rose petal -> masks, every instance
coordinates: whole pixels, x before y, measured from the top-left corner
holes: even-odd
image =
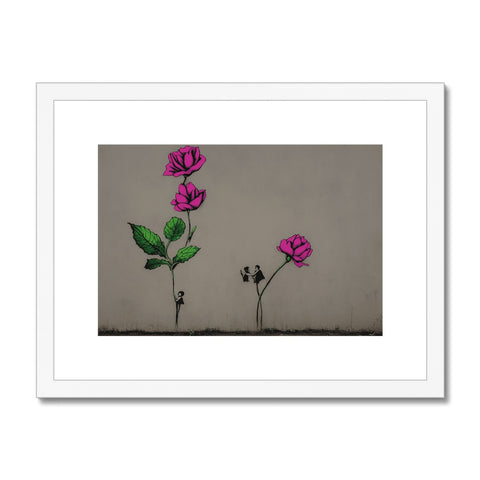
[[[191,167],[194,163],[194,160],[191,152],[188,152],[184,154],[183,161],[184,167],[187,169]]]
[[[189,182],[186,186],[186,191],[187,191],[190,198],[197,196],[198,192],[197,188],[195,186],[192,182]]]
[[[193,150],[193,152],[195,163],[198,162],[198,161],[200,157],[200,151],[198,147],[194,147]]]
[[[175,174],[175,170],[173,168],[171,163],[169,163],[168,165],[167,163],[165,170],[163,174],[165,176],[170,176]]]
[[[295,259],[300,260],[304,260],[311,255],[311,254],[313,250],[312,249],[308,249],[303,252],[304,253],[299,254],[298,255],[296,251],[293,257]]]
[[[184,195],[182,196],[188,197],[188,193],[186,188],[184,184],[180,184],[178,188],[178,190],[179,194]]]
[[[193,209],[190,204],[186,203],[180,203],[175,206],[175,210],[180,211],[193,210]]]
[[[206,159],[203,155],[200,155],[200,160],[185,171],[185,174],[188,175],[195,171],[198,171],[204,163],[205,163]]]
[[[190,205],[196,209],[197,208],[202,204],[203,200],[201,196],[198,196],[189,202]]]
[[[178,203],[189,203],[189,198],[186,196],[179,193],[177,193],[175,198]]]
[[[301,239],[299,235],[296,235],[294,240],[293,241],[293,247],[294,249],[300,246],[302,243]]]
[[[298,262],[295,260],[293,260],[295,265],[296,265],[296,266],[301,268],[303,266],[308,266],[310,265],[302,262]]]
[[[308,251],[308,245],[306,244],[304,244],[296,248],[294,252],[295,256],[302,256],[307,249]]]
[[[176,170],[180,170],[184,169],[183,160],[183,156],[178,152],[171,152],[168,157],[173,166]]]
[[[285,239],[282,239],[281,243],[280,244],[281,251],[287,254],[288,255],[293,255],[293,250],[290,243]]]

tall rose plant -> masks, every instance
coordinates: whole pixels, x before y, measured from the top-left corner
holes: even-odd
[[[172,287],[172,294],[175,307],[175,328],[178,329],[178,320],[180,308],[184,303],[183,299],[184,291],[177,292],[175,282],[175,269],[180,265],[188,261],[196,255],[201,247],[189,245],[197,228],[191,226],[190,212],[198,209],[204,202],[206,198],[206,190],[198,189],[192,182],[186,183],[188,178],[202,167],[206,160],[205,156],[201,155],[198,147],[185,146],[176,151],[172,152],[168,156],[168,161],[163,176],[183,177],[183,182],[178,185],[178,190],[171,202],[176,212],[187,213],[188,227],[184,247],[180,248],[175,255],[169,255],[168,251],[171,243],[180,240],[186,230],[186,224],[182,219],[176,216],[172,217],[166,222],[163,232],[165,241],[156,233],[144,226],[130,223],[134,239],[138,247],[147,254],[155,257],[147,259],[144,269],[153,270],[166,265],[170,272]]]

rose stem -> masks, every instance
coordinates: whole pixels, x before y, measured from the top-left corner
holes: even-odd
[[[179,312],[177,306],[175,292],[175,279],[173,270],[173,266],[170,267],[170,268],[172,280],[172,291],[175,307],[175,328],[178,329],[178,314]],[[168,255],[168,249],[171,242],[171,240],[169,240],[167,244],[166,249],[165,255],[167,259],[171,261],[170,257]]]
[[[175,279],[173,269],[172,267],[170,270],[171,271],[172,281],[172,288],[173,296],[175,307],[175,328],[177,331],[178,327],[178,318],[179,310],[176,302],[175,289]]]
[[[191,232],[191,225],[190,216],[190,212],[191,211],[187,210],[188,224],[188,234],[186,239],[185,246],[186,247],[190,240]]]
[[[265,286],[262,290],[258,298],[256,315],[257,321],[257,325],[258,323],[259,305],[260,305],[263,294],[270,283],[274,277],[290,260],[286,258],[285,262],[280,265],[275,271],[267,282]],[[260,328],[263,329],[263,314],[260,325]],[[263,312],[263,307],[262,310]]]
[[[261,302],[260,303],[260,313],[261,323],[263,320],[263,306]],[[257,283],[256,281],[256,286],[257,296],[260,296],[259,287],[258,281]],[[257,330],[258,328],[258,317],[257,319]]]

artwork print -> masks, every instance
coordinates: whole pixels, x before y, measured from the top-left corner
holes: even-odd
[[[382,335],[382,147],[378,145],[186,145],[100,145],[98,158],[99,174],[99,335]]]

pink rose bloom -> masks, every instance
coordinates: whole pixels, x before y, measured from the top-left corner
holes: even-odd
[[[203,164],[205,163],[206,159],[203,155],[201,155],[198,147],[185,146],[176,151],[172,152],[168,155],[169,162],[166,166],[164,176],[173,176],[177,177],[182,175],[187,176],[200,169]]]
[[[198,209],[205,199],[206,197],[206,190],[198,190],[194,184],[190,182],[186,185],[180,184],[174,200],[172,200],[171,204],[174,205],[175,210],[181,212],[181,211],[194,210]]]
[[[283,239],[280,244],[277,248],[277,250],[285,254],[292,259],[297,267],[310,266],[303,262],[306,258],[310,256],[312,252],[311,244],[301,235],[296,234],[287,239]]]

